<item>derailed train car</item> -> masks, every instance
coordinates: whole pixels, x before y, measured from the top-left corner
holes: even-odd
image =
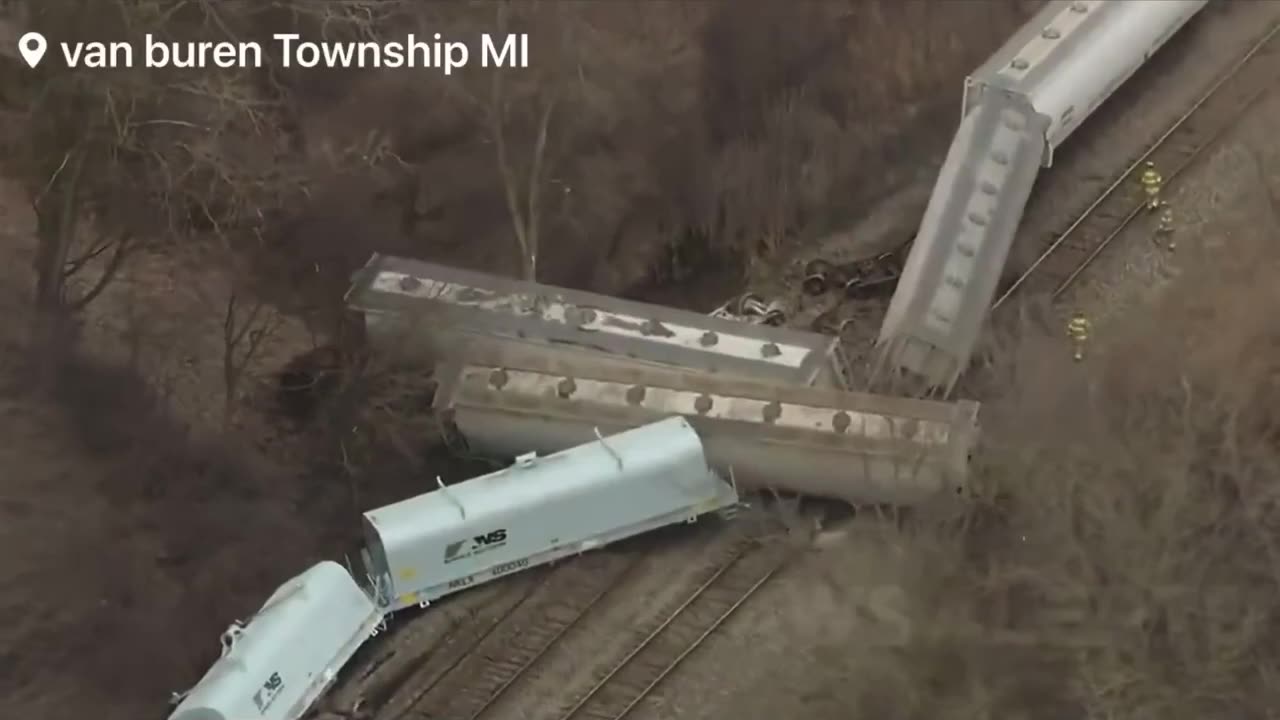
[[[404,258],[375,254],[355,277],[346,299],[349,308],[363,315],[367,335],[374,347],[387,356],[414,360],[492,362],[516,349],[555,348],[595,358],[594,362],[622,368],[663,367],[749,379],[830,388],[844,388],[847,383],[847,365],[838,339],[816,333],[746,323],[692,312],[442,266]]]
[[[427,603],[441,596],[670,524],[694,520],[707,513],[727,511],[739,502],[735,488],[710,469],[698,435],[684,418],[673,417],[608,437],[598,436],[584,444],[549,456],[521,455],[511,467],[368,512],[363,516],[367,541],[366,562],[381,605],[392,611]]]
[[[949,394],[968,366],[984,328],[1039,169],[1051,166],[1056,149],[1190,19],[1208,4],[1205,0],[1147,0],[1140,2],[1113,2],[1105,0],[1052,0],[966,80],[961,121],[940,172],[877,339],[877,367],[885,376],[900,375],[922,379],[925,391]]]
[[[583,442],[598,431],[609,433],[675,414],[685,416],[701,436],[712,466],[745,488],[769,488],[863,504],[914,504],[942,492],[961,491],[968,480],[969,461],[979,439],[978,404],[971,401],[941,402],[748,382],[666,370],[615,368],[543,351],[536,354],[512,354],[503,365],[469,364],[451,367],[442,377],[435,406],[472,453],[506,458],[533,448],[545,453]]]
[[[360,646],[382,626],[384,613],[342,566],[329,560],[317,564],[278,588],[247,623],[236,622],[223,634],[221,656],[191,690],[184,694],[168,720],[244,720],[249,717],[270,720],[292,720],[302,716],[331,683]]]
[[[296,720],[304,716],[364,642],[384,628],[387,614],[501,577],[673,523],[692,522],[709,512],[730,515],[739,502],[736,488],[711,470],[698,435],[682,417],[671,417],[612,436],[596,436],[584,445],[544,457],[525,455],[509,468],[365,513],[367,585],[363,586],[340,564],[325,560],[279,587],[248,623],[235,622],[223,636],[221,656],[193,688],[177,698],[178,704],[168,720]]]

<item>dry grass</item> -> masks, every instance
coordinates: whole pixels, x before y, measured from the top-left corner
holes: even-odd
[[[984,407],[988,432],[983,503],[959,521],[920,522],[907,544],[902,584],[913,601],[908,635],[879,649],[849,653],[851,679],[841,697],[862,716],[889,718],[1273,718],[1280,695],[1280,553],[1280,450],[1280,331],[1273,318],[1280,291],[1274,281],[1280,258],[1268,241],[1250,248],[1238,242],[1228,263],[1204,264],[1178,282],[1184,290],[1150,311],[1119,320],[1107,330],[1106,348],[1080,367],[1071,363],[1059,338],[1026,338],[1008,359],[1017,368],[998,375],[1008,392]],[[1194,268],[1204,256],[1186,260]]]

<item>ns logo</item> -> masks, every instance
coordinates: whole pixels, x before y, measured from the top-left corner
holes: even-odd
[[[279,672],[273,672],[269,677],[259,688],[252,697],[252,701],[260,713],[264,713],[272,704],[284,686],[283,680]]]
[[[444,562],[447,563],[483,550],[492,547],[505,543],[507,539],[507,531],[504,527],[486,533],[474,536],[468,540],[455,541],[447,544],[444,553]],[[468,547],[464,554],[463,547]]]

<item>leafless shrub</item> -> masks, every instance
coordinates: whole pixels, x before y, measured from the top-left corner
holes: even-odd
[[[305,178],[283,154],[288,135],[281,123],[281,98],[260,93],[250,70],[66,69],[48,65],[25,77],[14,99],[23,110],[26,127],[20,141],[9,138],[16,171],[25,182],[38,219],[37,308],[54,313],[75,313],[101,293],[134,249],[163,242],[211,234],[223,238],[254,237],[270,213],[305,191]],[[84,3],[55,1],[33,5],[29,26],[63,42],[138,39],[144,32],[166,41],[237,37],[227,18],[209,3]],[[74,297],[67,294],[69,280],[94,268],[85,291]]]
[[[440,419],[432,408],[441,370],[424,358],[420,347],[414,347],[412,326],[401,335],[402,342],[383,342],[372,352],[362,336],[350,338],[347,343],[322,346],[295,359],[280,376],[280,405],[297,424],[308,429],[307,442],[314,446],[313,465],[326,477],[342,477],[348,491],[351,512],[362,512],[375,504],[402,497],[406,486],[415,494],[431,488],[437,475],[450,483],[499,468],[501,463],[455,453],[459,448],[450,446]]]
[[[541,239],[547,225],[572,220],[574,188],[588,185],[571,176],[578,146],[621,122],[619,111],[627,105],[632,88],[611,86],[606,78],[636,72],[633,43],[617,44],[621,38],[608,25],[606,16],[589,8],[550,2],[512,3],[506,1],[478,7],[489,10],[490,16],[471,17],[465,24],[491,33],[499,42],[511,32],[527,33],[533,57],[528,68],[471,68],[466,82],[453,85],[447,92],[479,121],[484,143],[492,147],[494,165],[519,254],[522,277],[535,279]]]
[[[716,159],[712,192],[719,204],[718,221],[705,229],[713,246],[726,247],[732,254],[744,258],[745,272],[750,276],[758,264],[769,265],[781,249],[796,239],[794,235],[828,198],[835,172],[828,148],[839,141],[840,130],[827,119],[804,105],[802,89],[781,99],[767,114],[763,125],[764,140],[748,140],[730,144]]]

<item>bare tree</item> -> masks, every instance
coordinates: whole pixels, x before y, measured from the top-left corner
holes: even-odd
[[[503,91],[503,72],[494,72],[488,115],[488,123],[508,209],[521,256],[523,277],[527,280],[536,280],[542,213],[542,197],[545,181],[544,168],[548,131],[556,103],[555,97],[545,98],[542,102],[536,140],[534,145],[529,169],[523,178],[511,161],[506,134],[506,126],[509,107],[508,100]]]
[[[460,77],[449,78],[440,86],[443,93],[472,113],[483,134],[483,142],[492,147],[495,169],[524,279],[535,280],[540,274],[547,229],[571,221],[567,214],[572,204],[576,153],[570,150],[589,133],[603,138],[605,128],[618,126],[624,105],[617,98],[634,92],[634,88],[617,89],[602,78],[613,75],[612,59],[600,58],[599,45],[618,49],[615,29],[601,29],[589,6],[539,1],[514,3],[504,0],[496,3],[478,3],[463,10],[423,9],[422,22],[472,26],[498,38],[526,34],[529,44],[528,67],[483,67],[477,62]],[[629,53],[624,65],[639,67]]]
[[[128,172],[119,166],[120,147],[109,142],[106,118],[114,106],[94,102],[105,99],[74,78],[50,78],[35,91],[27,116],[31,129],[16,153],[19,174],[24,174],[36,220],[37,250],[34,260],[36,320],[66,327],[65,320],[88,306],[117,277],[131,251],[136,248],[132,224],[118,221],[126,204],[112,202],[122,187],[130,187]],[[86,285],[81,293],[72,292],[75,285]]]
[[[281,119],[282,98],[265,94],[247,71],[88,70],[45,68],[25,75],[13,94],[20,102],[26,130],[11,148],[12,171],[24,180],[37,218],[38,249],[34,263],[36,315],[70,317],[99,297],[138,250],[213,235],[224,242],[257,236],[271,211],[307,189],[299,166],[283,153]],[[154,5],[107,2],[93,4],[88,11],[78,2],[52,0],[32,6],[30,27],[69,41],[94,40],[115,30],[133,37],[145,31],[165,39],[198,36],[237,39],[226,13],[207,2],[169,13]]]
[[[492,72],[489,97],[484,112],[486,126],[495,150],[495,157],[503,188],[504,195],[521,258],[522,274],[525,280],[536,281],[542,215],[548,133],[558,98],[558,90],[553,86],[532,98],[538,106],[536,136],[526,170],[522,171],[513,160],[508,128],[512,99],[507,87],[505,70],[497,69]],[[510,27],[509,6],[505,1],[496,5],[496,28],[499,35],[505,34]]]
[[[118,230],[105,240],[99,240],[90,245],[81,241],[84,236],[79,191],[85,160],[82,150],[76,148],[67,152],[62,164],[50,179],[47,192],[33,201],[37,222],[38,247],[35,261],[36,287],[34,300],[38,312],[48,317],[81,311],[102,292],[117,274],[132,245],[128,230]],[[83,270],[96,264],[100,266],[97,279],[78,297],[68,297],[68,282]]]

